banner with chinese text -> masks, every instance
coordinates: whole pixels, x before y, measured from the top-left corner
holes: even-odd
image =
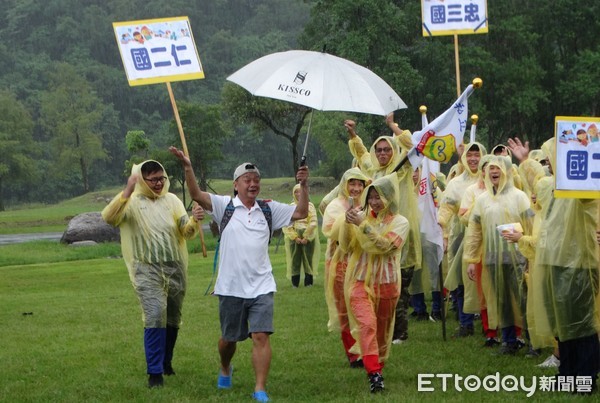
[[[560,116],[555,118],[556,158],[556,166],[552,168],[556,177],[555,197],[590,198],[600,198],[600,118],[588,117],[572,117]]]
[[[199,56],[197,52],[190,25],[187,17],[174,17],[170,18],[121,22],[113,22],[113,28],[129,84],[133,86],[205,78]]]
[[[488,32],[487,5],[487,0],[421,0],[423,36],[438,36],[460,34],[483,34]]]

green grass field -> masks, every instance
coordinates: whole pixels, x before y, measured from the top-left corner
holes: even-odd
[[[234,361],[233,389],[226,391],[217,390],[216,381],[219,364],[217,345],[219,330],[216,297],[203,295],[211,282],[214,250],[212,235],[207,233],[208,258],[202,256],[197,238],[190,242],[189,286],[184,307],[184,320],[175,352],[174,365],[177,375],[166,378],[164,388],[149,390],[146,385],[141,312],[116,243],[83,248],[73,248],[54,242],[33,242],[25,244],[0,246],[0,342],[0,402],[80,402],[131,401],[148,402],[251,401],[254,382],[250,359],[251,341],[240,343]],[[522,351],[516,356],[496,356],[493,350],[482,348],[483,338],[479,336],[456,340],[450,337],[458,324],[454,318],[448,319],[448,341],[443,341],[440,323],[410,321],[408,343],[393,346],[384,371],[386,392],[376,395],[370,395],[364,370],[350,369],[345,359],[339,335],[326,331],[327,315],[324,298],[322,276],[317,276],[314,287],[294,289],[285,277],[285,254],[274,238],[270,251],[278,288],[275,300],[275,334],[271,337],[273,357],[267,390],[273,402],[299,402],[502,401],[526,400],[558,402],[584,399],[564,392],[537,392],[528,400],[525,391],[457,391],[453,379],[443,392],[440,377],[432,379],[433,392],[418,391],[418,374],[453,374],[465,377],[473,375],[482,379],[488,375],[524,377],[525,384],[531,386],[534,377],[554,375],[555,371],[535,367],[550,353],[546,351],[537,359],[527,359]],[[35,208],[40,217],[57,217],[66,212],[62,207]],[[27,210],[0,213],[0,222],[6,222],[8,215],[28,218]]]

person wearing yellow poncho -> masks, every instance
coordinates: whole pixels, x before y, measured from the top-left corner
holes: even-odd
[[[463,311],[467,314],[480,314],[484,335],[486,339],[483,347],[493,347],[500,343],[497,340],[497,329],[489,327],[486,304],[481,285],[481,262],[476,263],[475,280],[471,281],[467,280],[463,281],[464,289],[464,296]],[[477,182],[467,187],[461,200],[460,207],[458,214],[461,222],[465,227],[468,225],[469,218],[476,199],[481,194],[487,191],[485,185],[484,179],[487,166],[493,155],[487,154],[480,159],[478,170],[479,176]],[[462,263],[462,279],[468,278],[466,271],[468,264]],[[458,254],[462,256],[463,247],[461,247]]]
[[[357,209],[349,209],[346,214],[346,220],[353,225],[349,227],[351,242],[352,254],[349,260],[346,275],[345,291],[352,334],[357,341],[355,346],[362,358],[370,383],[371,393],[379,392],[384,389],[382,370],[389,355],[395,318],[395,309],[400,293],[401,278],[400,273],[402,247],[408,235],[410,226],[408,220],[398,213],[398,181],[393,174],[375,180],[363,193],[364,212]]]
[[[560,356],[559,376],[590,376],[592,381],[592,389],[596,389],[596,379],[600,366],[600,349],[598,335],[600,331],[599,265],[596,232],[598,221],[598,199],[556,198],[552,196],[542,218],[536,248],[533,284],[534,290],[534,305],[537,335],[557,337]],[[543,144],[542,149],[549,159],[549,167],[553,173],[556,168],[556,143],[554,137]],[[554,191],[554,181],[548,181],[551,191]]]
[[[464,150],[461,155],[461,165],[465,168],[463,172],[449,181],[443,194],[438,213],[438,222],[442,227],[444,235],[444,245],[447,253],[448,271],[444,284],[445,288],[451,291],[456,300],[459,323],[459,328],[454,337],[466,337],[474,334],[474,314],[463,313],[464,297],[464,289],[462,250],[462,245],[465,229],[465,225],[461,222],[459,214],[460,205],[466,189],[477,181],[479,177],[478,168],[482,156],[486,155],[486,148],[477,141],[464,146]]]
[[[371,182],[358,168],[351,168],[344,173],[337,188],[339,193],[336,198],[331,200],[324,212],[322,227],[323,234],[327,237],[327,246],[325,258],[325,295],[329,314],[328,327],[329,331],[339,331],[344,349],[351,367],[356,368],[362,367],[363,363],[359,354],[351,353],[350,350],[356,343],[350,331],[346,301],[344,294],[344,283],[348,260],[351,250],[349,245],[351,240],[348,236],[352,233],[346,227],[350,225],[346,220],[346,213],[351,207],[359,206],[364,188]],[[350,198],[352,198],[353,206],[350,205]]]
[[[469,264],[468,275],[472,281],[475,277],[475,266],[480,260],[482,265],[481,283],[487,306],[489,327],[501,329],[502,339],[501,354],[515,354],[520,347],[517,338],[517,328],[523,328],[524,300],[522,293],[523,276],[527,262],[514,243],[509,242],[501,235],[503,231],[520,231],[527,235],[531,234],[534,213],[531,209],[529,199],[525,193],[514,186],[512,178],[512,164],[509,158],[502,156],[495,156],[490,159],[484,180],[487,191],[481,194],[476,200],[472,210],[465,236],[463,258]],[[513,226],[506,230],[501,226]]]
[[[320,243],[319,238],[317,212],[313,202],[308,202],[308,216],[304,219],[294,221],[292,225],[281,228],[285,238],[286,262],[288,279],[291,279],[293,287],[298,288],[300,281],[301,271],[304,270],[304,286],[313,286],[313,276],[318,273],[318,267],[320,256]],[[300,191],[300,184],[296,184],[292,190],[293,200],[292,206],[297,204]]]
[[[552,179],[547,177],[543,166],[539,161],[542,156],[534,154],[536,150],[526,153],[527,148],[523,147],[518,149],[512,147],[517,151],[516,156],[520,161],[518,169],[518,173],[522,180],[523,190],[530,199],[532,209],[535,213],[531,235],[524,235],[519,232],[508,233],[504,235],[505,239],[518,243],[518,247],[521,252],[528,260],[528,267],[525,273],[526,307],[527,336],[530,342],[529,355],[539,355],[538,349],[542,347],[555,346],[556,342],[550,337],[542,337],[537,334],[536,329],[533,305],[534,297],[534,290],[531,286],[535,273],[535,250],[541,222],[552,197],[552,186],[549,186]],[[516,145],[517,138],[511,142]],[[542,154],[541,150],[537,150]]]
[[[191,239],[197,234],[204,212],[200,206],[193,208],[193,215],[190,219],[181,200],[169,191],[170,182],[162,165],[155,161],[149,160],[133,167],[125,189],[115,197],[102,211],[102,217],[109,224],[120,228],[122,254],[129,273],[130,279],[142,307],[144,327],[144,341],[149,387],[161,386],[163,382],[163,374],[175,375],[171,362],[181,320],[182,308],[187,285],[188,252],[185,239]]]
[[[408,235],[403,246],[401,267],[402,285],[402,291],[396,312],[396,321],[393,338],[398,343],[408,338],[408,314],[410,295],[409,290],[414,272],[422,269],[422,250],[420,230],[420,217],[417,196],[414,191],[413,170],[410,163],[405,163],[396,173],[396,179],[398,183],[398,204],[399,214],[407,218],[410,226]],[[394,122],[392,112],[386,118],[386,125],[393,132],[394,136],[381,136],[376,139],[368,151],[355,131],[355,124],[352,120],[344,122],[350,137],[348,144],[353,157],[357,160],[362,171],[372,179],[376,179],[391,174],[413,146],[410,131],[400,129]],[[410,288],[411,293],[423,293],[422,284],[418,283],[421,288]]]

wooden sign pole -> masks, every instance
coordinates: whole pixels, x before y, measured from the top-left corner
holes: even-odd
[[[166,82],[169,95],[173,109],[179,133],[181,141],[184,154],[189,157],[189,154],[182,125],[172,89],[170,82]],[[200,223],[199,235],[202,247],[203,257],[207,257],[207,253],[202,226],[202,223]]]

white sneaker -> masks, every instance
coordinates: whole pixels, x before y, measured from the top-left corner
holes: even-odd
[[[558,368],[560,364],[560,360],[555,356],[552,354],[542,363],[538,365],[537,366],[541,368]]]

